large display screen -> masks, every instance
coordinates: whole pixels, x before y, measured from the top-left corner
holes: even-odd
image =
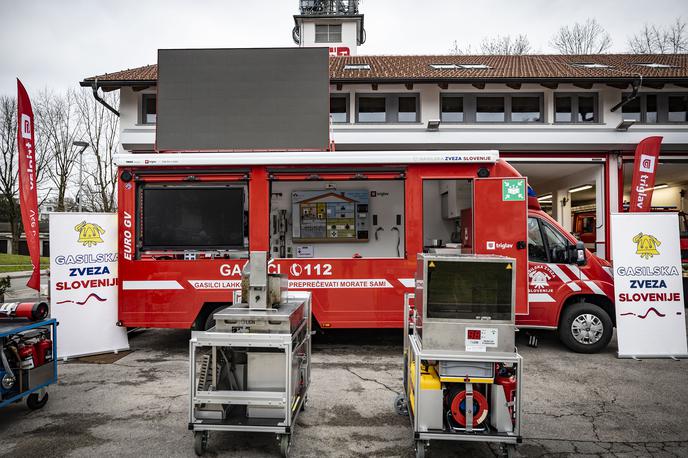
[[[244,191],[242,187],[149,186],[142,189],[142,222],[143,250],[191,250],[244,248]]]
[[[445,319],[483,319],[487,317],[493,320],[510,320],[512,307],[512,281],[513,269],[507,267],[511,264],[495,262],[474,262],[434,261],[428,263],[427,284],[427,317]]]
[[[329,73],[327,48],[280,48],[276,49],[163,49],[158,51],[156,146],[159,151],[240,150],[293,149],[326,150],[329,142]]]

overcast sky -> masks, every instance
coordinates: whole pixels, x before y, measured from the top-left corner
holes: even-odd
[[[290,36],[299,0],[194,0],[43,0],[0,0],[0,94],[16,94],[15,78],[19,75],[31,95],[46,87],[62,90],[89,76],[155,63],[157,48],[294,46]],[[462,48],[469,44],[475,48],[485,36],[527,33],[535,51],[550,53],[549,40],[560,26],[594,17],[611,33],[614,51],[624,52],[628,37],[647,23],[666,25],[679,16],[688,19],[688,0],[520,0],[361,0],[361,11],[364,15],[368,41],[359,49],[359,54],[447,54],[455,39]]]

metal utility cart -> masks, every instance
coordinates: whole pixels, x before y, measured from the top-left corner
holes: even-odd
[[[25,398],[29,409],[40,409],[48,402],[47,386],[57,382],[56,338],[56,329],[57,323],[55,319],[49,319],[37,321],[15,320],[0,319],[0,408],[14,402],[18,402]]]
[[[190,410],[189,429],[194,431],[194,448],[197,455],[202,455],[206,450],[209,431],[261,432],[277,434],[282,455],[288,456],[293,429],[299,413],[304,409],[310,384],[311,354],[311,306],[310,293],[288,293],[286,289],[286,276],[267,274],[266,252],[251,253],[249,272],[244,272],[242,295],[249,302],[232,305],[214,314],[216,326],[208,331],[193,331],[190,343]]]
[[[521,442],[520,406],[522,378],[522,359],[515,348],[514,305],[516,260],[499,256],[419,254],[415,294],[407,294],[405,300],[403,393],[394,401],[397,413],[409,416],[413,429],[417,457],[423,457],[431,441],[440,440],[496,442],[502,444],[501,452],[510,457],[516,444]]]

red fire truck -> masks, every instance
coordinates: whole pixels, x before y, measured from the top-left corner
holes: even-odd
[[[118,155],[119,249],[119,321],[125,327],[209,328],[214,311],[237,300],[241,275],[250,250],[269,251],[271,272],[288,274],[290,289],[312,291],[314,318],[322,328],[401,328],[404,293],[413,291],[417,252],[449,246],[464,253],[505,255],[517,259],[516,323],[523,328],[558,329],[563,343],[577,352],[595,352],[605,347],[611,338],[613,326],[613,286],[608,263],[585,250],[574,238],[537,206],[529,209],[526,180],[494,151],[335,151],[329,152],[261,152],[126,154]],[[490,291],[475,291],[488,298]]]

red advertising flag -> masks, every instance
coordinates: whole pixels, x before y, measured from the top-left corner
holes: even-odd
[[[649,212],[651,209],[651,203],[656,173],[661,142],[664,137],[658,136],[644,138],[637,146],[634,160],[630,202],[630,212]]]
[[[18,160],[19,174],[19,199],[22,221],[33,268],[33,272],[26,286],[38,291],[40,287],[40,256],[39,221],[37,195],[36,164],[34,134],[34,118],[29,97],[22,83],[17,78],[18,98],[18,148],[19,156]]]

